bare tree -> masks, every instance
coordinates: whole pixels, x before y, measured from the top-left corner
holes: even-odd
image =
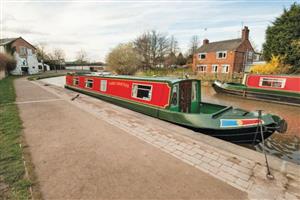
[[[169,41],[166,35],[153,30],[154,31],[147,32],[138,37],[134,42],[134,45],[137,51],[141,58],[141,62],[144,69],[156,67],[158,65],[163,65],[164,61],[165,58],[168,53],[169,47]]]
[[[198,36],[194,35],[194,37],[193,35],[190,42],[189,53],[188,51],[189,55],[194,55],[199,47],[199,41]]]
[[[77,52],[76,57],[76,61],[78,64],[82,64],[87,63],[88,59],[87,61],[87,54],[85,50],[81,49],[81,50]]]
[[[46,44],[42,43],[38,43],[40,44],[35,45],[36,49],[37,59],[41,61],[45,61],[50,59],[49,58],[47,51],[46,53]]]
[[[169,49],[170,53],[172,53],[176,55],[178,52],[179,51],[178,42],[174,36],[173,34],[170,38]]]
[[[53,54],[53,58],[55,62],[55,69],[57,72],[57,67],[56,67],[57,65],[60,66],[60,70],[61,68],[61,66],[65,59],[65,54],[63,50],[59,48],[55,48],[57,49],[54,49]]]

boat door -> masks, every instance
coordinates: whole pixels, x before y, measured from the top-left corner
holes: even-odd
[[[179,83],[180,92],[179,90],[180,99],[179,103],[180,111],[181,112],[189,113],[190,112],[191,104],[191,94],[192,82],[190,81],[183,81]]]

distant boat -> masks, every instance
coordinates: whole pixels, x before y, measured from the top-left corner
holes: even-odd
[[[236,143],[249,143],[256,144],[262,141],[258,126],[263,124],[263,135],[266,139],[276,131],[281,132],[285,132],[287,127],[286,121],[275,115],[269,114],[263,114],[260,119],[257,112],[251,112],[233,107],[201,102],[201,85],[199,80],[191,79],[182,79],[166,77],[140,77],[126,76],[104,75],[80,74],[67,74],[65,88],[96,97],[147,115],[177,124],[218,138]]]
[[[264,100],[281,103],[285,104],[296,105],[300,106],[300,76],[292,75],[263,75],[249,74],[244,79],[245,84],[233,83],[222,83],[219,81],[215,81],[212,85],[214,89],[217,93],[221,93],[241,96],[247,98],[253,99]]]

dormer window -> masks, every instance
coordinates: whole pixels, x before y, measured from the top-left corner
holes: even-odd
[[[227,51],[219,51],[215,53],[217,54],[216,55],[217,59],[226,59],[227,55]]]
[[[206,59],[206,53],[199,53],[199,59],[202,60]]]

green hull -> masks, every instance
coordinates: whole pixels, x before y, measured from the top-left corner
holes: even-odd
[[[222,83],[218,81],[215,81],[212,85],[215,90],[217,93],[221,93],[233,95],[240,96],[251,99],[263,100],[282,103],[287,104],[300,106],[300,93],[296,92],[291,92],[275,90],[259,89],[254,88],[250,88],[242,84],[230,83]]]
[[[255,143],[260,142],[259,138],[255,141],[254,141],[257,135],[257,125],[248,127],[239,127],[225,128],[221,127],[220,122],[221,119],[230,119],[234,116],[235,119],[257,119],[257,113],[247,111],[219,105],[200,102],[200,113],[188,113],[178,112],[147,105],[129,100],[120,99],[120,98],[102,94],[66,85],[65,88],[69,89],[98,98],[99,98],[112,103],[138,112],[157,118],[177,124],[191,129],[212,135],[219,138],[238,143]],[[279,117],[268,114],[264,114],[262,118],[264,125],[270,127],[266,131],[265,138],[269,137],[277,128],[281,120]]]

